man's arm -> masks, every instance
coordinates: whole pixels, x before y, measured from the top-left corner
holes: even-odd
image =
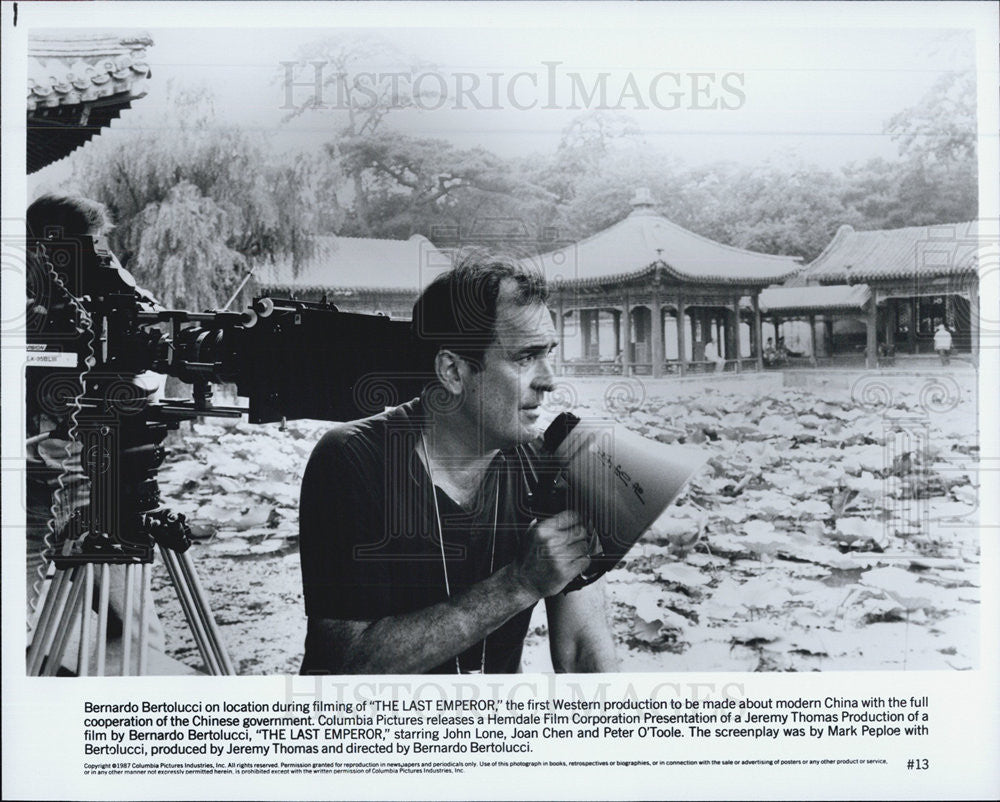
[[[435,667],[480,641],[516,614],[538,600],[534,592],[519,583],[512,564],[449,600],[401,616],[390,616],[371,622],[309,618],[307,635],[314,665],[305,668],[340,674],[420,673]]]
[[[559,594],[546,598],[546,609],[549,626],[550,649],[553,666],[556,672],[596,673],[617,671],[619,667],[608,623],[604,591],[604,578],[568,594]]]
[[[371,622],[309,617],[307,640],[309,660],[302,670],[328,673],[420,673],[431,669],[480,641],[517,613],[544,597],[559,590],[588,566],[588,534],[575,513],[565,512],[531,527],[525,540],[525,547],[517,560],[453,598],[404,615],[387,616]]]

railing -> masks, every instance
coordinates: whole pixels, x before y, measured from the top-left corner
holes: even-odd
[[[623,365],[608,361],[564,361],[562,364],[562,371],[563,375],[571,376],[576,375],[584,376],[593,375],[621,375],[623,371]]]
[[[614,375],[652,376],[653,371],[653,362],[635,362],[625,365],[609,361],[576,360],[562,362],[562,376],[591,376]],[[737,360],[725,360],[721,370],[716,370],[716,362],[705,360],[684,362],[684,374],[689,375],[704,375],[716,373],[737,373]],[[666,360],[662,366],[662,375],[667,376],[679,376],[681,372],[681,360]],[[745,357],[740,360],[740,371],[756,371],[756,360],[752,357]]]

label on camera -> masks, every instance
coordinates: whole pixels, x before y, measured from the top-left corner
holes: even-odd
[[[47,367],[74,368],[78,367],[78,355],[74,353],[68,353],[60,351],[47,351],[45,345],[27,344],[26,365],[34,367]]]

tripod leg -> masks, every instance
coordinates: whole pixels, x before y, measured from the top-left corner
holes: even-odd
[[[44,577],[40,581],[37,594],[34,599],[34,606],[31,608],[32,612],[29,618],[29,628],[33,633],[40,628],[42,624],[41,618],[45,611],[47,602],[51,595],[53,586],[57,578],[58,573],[54,563],[50,559],[46,565],[46,572]]]
[[[189,588],[181,571],[176,553],[168,548],[160,550],[183,611],[204,663],[207,673],[218,676],[222,672],[216,661],[214,653],[210,649],[202,623],[195,609]]]
[[[56,569],[55,574],[47,591],[39,618],[32,637],[32,641],[28,651],[27,673],[30,677],[39,675],[43,659],[51,644],[62,607],[69,591],[67,571]]]
[[[107,639],[107,633],[110,599],[110,566],[104,562],[100,567],[97,640],[96,666],[95,671],[97,676],[105,676],[105,670]]]
[[[83,600],[82,596],[83,584],[80,580],[81,566],[73,567],[67,583],[71,588],[68,599],[63,609],[52,648],[49,653],[43,673],[44,676],[55,676],[61,665],[75,617],[81,610]]]
[[[185,552],[177,556],[192,593],[197,610],[201,617],[222,674],[229,675],[236,675],[235,670],[222,642],[220,630],[211,612],[207,599],[189,555]]]
[[[145,676],[147,670],[148,654],[149,618],[149,608],[151,581],[151,563],[145,563],[141,564],[140,613],[139,653],[138,670],[139,676]]]
[[[133,619],[134,613],[135,565],[130,563],[125,566],[125,592],[123,620],[122,655],[122,665],[121,676],[128,676],[132,674],[131,659],[131,650],[134,624]]]
[[[91,616],[91,609],[93,601],[94,581],[94,563],[87,563],[83,568],[84,575],[82,608],[80,619],[80,637],[77,675],[85,678],[89,673],[90,647],[92,627]]]

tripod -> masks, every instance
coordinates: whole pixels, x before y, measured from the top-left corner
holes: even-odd
[[[120,674],[129,675],[133,670],[132,647],[134,639],[136,582],[139,586],[139,636],[136,674],[145,675],[148,669],[151,571],[155,544],[159,550],[207,672],[214,675],[233,675],[235,671],[222,643],[219,631],[187,550],[190,545],[190,530],[182,515],[175,515],[165,509],[140,516],[136,533],[141,546],[116,544],[108,536],[89,533],[81,539],[70,540],[67,536],[80,527],[82,517],[77,513],[64,528],[60,538],[63,545],[52,557],[53,572],[47,577],[47,589],[28,652],[27,673],[34,676],[54,676],[62,665],[74,629],[79,633],[79,646],[76,658],[77,676],[90,675],[92,646],[96,647],[93,671],[98,677],[108,674],[107,646],[110,606],[111,566],[124,566],[125,589]],[[97,623],[95,632],[91,614],[96,591],[97,597]]]

